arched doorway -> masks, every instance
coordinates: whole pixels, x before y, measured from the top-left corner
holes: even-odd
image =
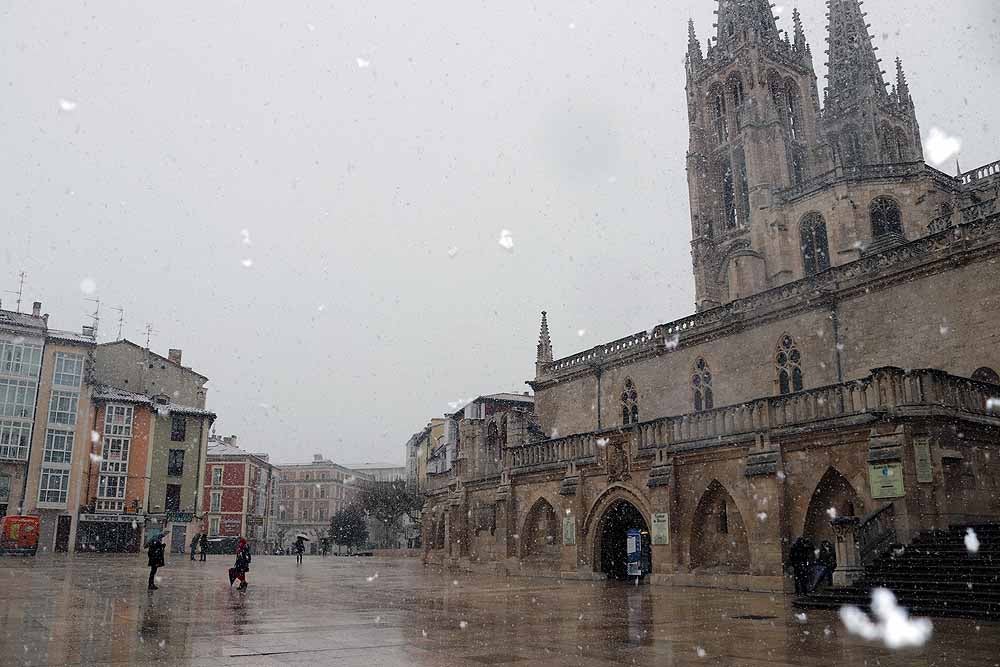
[[[829,521],[835,516],[860,516],[863,512],[861,499],[848,480],[835,468],[830,467],[826,471],[814,491],[807,510],[803,531],[803,536],[810,538],[818,546],[823,539],[835,544],[835,537]]]
[[[741,573],[749,570],[750,559],[747,532],[740,512],[734,500],[720,482],[713,480],[703,494],[697,506],[692,523],[690,546],[690,564],[692,569],[704,569],[725,573]]]
[[[641,511],[627,500],[619,499],[611,504],[604,512],[599,521],[594,534],[598,549],[595,560],[595,569],[606,574],[609,579],[627,579],[627,534],[630,529],[638,529],[641,533],[643,552],[646,556],[646,560],[643,564],[643,573],[649,572],[651,565],[649,558],[649,527]]]
[[[521,536],[523,558],[541,560],[557,560],[561,554],[561,542],[559,538],[559,524],[557,515],[552,505],[545,498],[539,498],[532,507],[525,521]]]

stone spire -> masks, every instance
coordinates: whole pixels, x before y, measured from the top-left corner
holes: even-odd
[[[896,90],[898,102],[903,105],[912,105],[912,100],[908,86],[905,73],[902,66],[901,60],[898,56],[895,61],[896,67]]]
[[[719,0],[719,5],[716,11],[717,19],[718,37],[716,41],[719,46],[730,46],[742,39],[745,31],[747,39],[755,35],[758,41],[776,43],[778,39],[778,31],[769,0]]]
[[[829,104],[841,108],[848,107],[867,99],[874,98],[879,101],[886,101],[888,96],[877,56],[865,20],[866,15],[861,9],[861,0],[828,0],[829,35],[828,39],[829,68],[827,92]]]
[[[537,349],[536,365],[540,367],[543,364],[549,363],[553,361],[553,354],[546,314],[546,311],[542,311],[539,338]]]
[[[808,51],[806,40],[800,14],[796,6],[793,10],[794,35],[793,44],[794,51],[798,54],[802,54]]]
[[[695,26],[692,18],[688,20],[688,48],[686,60],[689,69],[696,68],[702,64],[703,58],[701,48],[695,32]]]

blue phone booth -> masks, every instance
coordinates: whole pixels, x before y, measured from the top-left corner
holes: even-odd
[[[640,529],[631,528],[627,531],[626,536],[627,542],[626,549],[627,575],[630,577],[640,577],[644,575],[643,569],[642,548],[642,538]]]

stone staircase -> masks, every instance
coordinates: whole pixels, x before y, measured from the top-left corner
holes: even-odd
[[[820,590],[793,600],[796,607],[837,609],[849,603],[867,610],[870,601],[870,590],[876,587],[883,587],[893,591],[901,605],[908,608],[913,615],[970,617],[995,620],[1000,619],[1000,524],[974,524],[920,533],[911,544],[904,547],[898,545],[866,568],[864,576],[852,586]],[[970,553],[965,544],[966,529],[972,527],[981,545],[977,553]]]

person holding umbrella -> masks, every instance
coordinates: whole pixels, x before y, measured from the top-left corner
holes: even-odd
[[[310,538],[302,534],[296,536],[295,548],[296,558],[297,565],[303,563],[303,556],[305,548],[304,541]]]
[[[241,582],[239,589],[244,591],[248,586],[245,575],[249,569],[252,558],[247,541],[242,536],[239,540],[236,556],[236,561],[234,567],[229,570],[230,586],[238,578]]]
[[[165,565],[164,555],[165,547],[163,543],[163,532],[156,528],[146,544],[148,552],[148,564],[150,571],[148,581],[148,590],[157,590],[158,588],[155,584],[155,576],[158,568]]]
[[[190,560],[195,562],[195,558],[198,544],[199,544],[199,534],[196,533],[193,537],[190,544]]]
[[[205,562],[207,557],[208,539],[206,533],[202,533],[199,540],[200,544],[200,561]]]

